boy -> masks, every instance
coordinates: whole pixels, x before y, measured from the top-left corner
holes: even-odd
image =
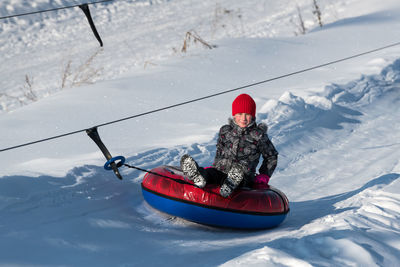
[[[199,187],[202,188],[208,183],[221,184],[220,193],[225,198],[231,195],[234,190],[239,186],[253,187],[255,183],[260,183],[268,184],[269,179],[276,168],[278,153],[269,139],[267,135],[267,125],[262,123],[257,125],[255,121],[255,117],[256,105],[253,99],[247,94],[241,94],[232,102],[232,116],[234,117],[229,119],[229,124],[222,126],[219,132],[215,159],[212,167],[208,168],[201,168],[190,155],[184,155],[181,159],[181,166],[183,173]],[[263,161],[259,173],[256,177],[256,169],[261,154]]]

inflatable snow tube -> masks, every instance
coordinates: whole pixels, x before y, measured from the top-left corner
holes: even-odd
[[[169,166],[162,166],[154,169],[145,175],[142,184],[142,191],[145,201],[156,209],[174,216],[180,217],[184,219],[202,224],[228,228],[249,229],[262,229],[276,227],[284,221],[289,211],[289,202],[286,196],[279,190],[270,186],[265,189],[258,189],[242,188],[235,190],[231,196],[227,198],[223,198],[219,193],[220,186],[211,184],[202,189],[195,187],[192,182],[185,177],[180,168]]]

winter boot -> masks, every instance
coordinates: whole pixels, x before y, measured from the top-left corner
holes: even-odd
[[[242,167],[239,165],[234,165],[230,170],[227,175],[227,177],[222,185],[220,189],[220,195],[226,198],[232,194],[233,190],[237,188],[237,187],[241,182],[243,180],[244,174]]]
[[[183,172],[185,176],[186,176],[191,180],[193,181],[196,186],[200,188],[204,188],[206,184],[206,180],[205,179],[201,174],[199,170],[198,164],[195,161],[190,155],[186,154],[182,156],[180,164]]]

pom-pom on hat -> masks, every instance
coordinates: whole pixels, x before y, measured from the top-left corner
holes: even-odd
[[[247,94],[242,94],[238,96],[237,96],[235,100],[233,101],[232,106],[232,116],[233,116],[238,113],[245,113],[250,114],[254,119],[256,110],[256,104],[252,97]]]

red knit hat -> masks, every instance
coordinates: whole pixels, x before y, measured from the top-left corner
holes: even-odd
[[[233,101],[232,106],[232,116],[233,116],[238,113],[246,113],[252,115],[253,119],[255,116],[256,108],[256,104],[252,97],[247,94],[241,94]]]

